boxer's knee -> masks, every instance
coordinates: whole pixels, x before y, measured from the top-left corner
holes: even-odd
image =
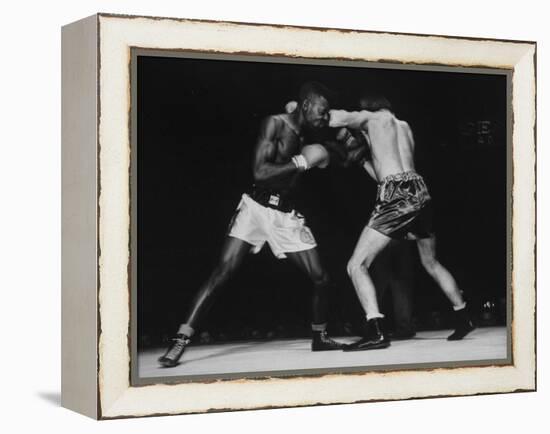
[[[329,286],[330,282],[330,280],[328,274],[323,270],[320,271],[312,274],[311,277],[313,283],[315,287],[317,287],[324,288]]]
[[[210,280],[213,287],[220,285],[226,282],[231,276],[234,272],[236,268],[234,261],[228,260],[224,260],[222,259],[216,267],[213,272]]]
[[[438,261],[434,255],[422,255],[420,256],[421,262],[426,271],[431,275],[435,273],[438,265]]]
[[[353,257],[348,261],[347,268],[347,272],[349,277],[351,277],[355,276],[360,273],[364,273],[365,272],[367,267],[366,266],[365,261],[360,259],[361,258]]]

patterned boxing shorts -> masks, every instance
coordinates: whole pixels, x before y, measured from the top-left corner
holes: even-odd
[[[387,176],[379,183],[378,187],[376,203],[367,226],[389,237],[396,239],[406,239],[410,240],[428,238],[433,235],[431,198],[423,178],[415,172],[410,171]]]

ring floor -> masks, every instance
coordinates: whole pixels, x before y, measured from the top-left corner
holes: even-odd
[[[450,342],[445,339],[453,331],[449,330],[427,331],[420,332],[412,339],[392,342],[387,349],[351,352],[336,351],[318,352],[311,352],[309,339],[256,341],[244,341],[228,343],[190,346],[186,349],[179,365],[171,368],[162,368],[156,360],[165,352],[164,347],[141,351],[138,356],[138,372],[141,379],[164,377],[191,376],[279,371],[337,368],[378,368],[386,366],[396,367],[420,364],[443,364],[451,362],[465,362],[469,364],[486,361],[504,361],[507,357],[507,331],[505,327],[487,327],[476,329],[463,340]],[[334,338],[346,344],[358,339],[352,337]]]

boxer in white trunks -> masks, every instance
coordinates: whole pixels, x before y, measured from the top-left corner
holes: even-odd
[[[293,194],[296,181],[302,172],[315,167],[325,167],[328,163],[328,153],[321,145],[304,145],[304,128],[319,129],[327,126],[329,117],[329,94],[325,87],[318,83],[307,83],[301,88],[298,109],[293,113],[268,116],[262,124],[255,148],[253,166],[254,185],[249,193],[243,194],[232,221],[217,265],[209,277],[199,290],[193,301],[188,314],[164,355],[159,358],[159,363],[166,368],[176,366],[219,290],[237,270],[249,252],[258,252],[266,242],[277,258],[287,258],[309,276],[313,285],[312,308],[312,325],[313,337],[311,347],[312,351],[338,350],[343,346],[329,338],[326,333],[330,282],[328,276],[321,263],[314,238],[303,217],[294,207]]]

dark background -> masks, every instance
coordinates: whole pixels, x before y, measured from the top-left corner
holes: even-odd
[[[261,120],[267,115],[282,112],[286,101],[295,100],[301,83],[314,79],[339,92],[338,107],[353,109],[359,92],[371,89],[385,94],[393,104],[396,116],[409,122],[416,138],[417,170],[425,177],[434,201],[439,258],[453,273],[478,319],[484,319],[488,305],[496,322],[505,323],[506,281],[506,76],[498,75],[434,72],[139,56],[137,64],[138,156],[138,332],[140,346],[160,343],[163,338],[174,333],[185,318],[191,299],[214,266],[231,217],[242,195],[252,184],[251,163],[253,149]],[[331,333],[353,333],[362,313],[344,268],[375,201],[376,184],[360,169],[331,168],[306,172],[300,185],[301,209],[319,244],[319,251],[335,285],[331,298]],[[241,270],[222,292],[204,322],[203,330],[216,340],[247,338],[306,336],[309,332],[310,312],[310,284],[289,262],[276,260],[267,246],[257,255],[250,255]],[[451,309],[449,303],[421,268],[415,252],[415,317],[419,329],[449,325]]]

